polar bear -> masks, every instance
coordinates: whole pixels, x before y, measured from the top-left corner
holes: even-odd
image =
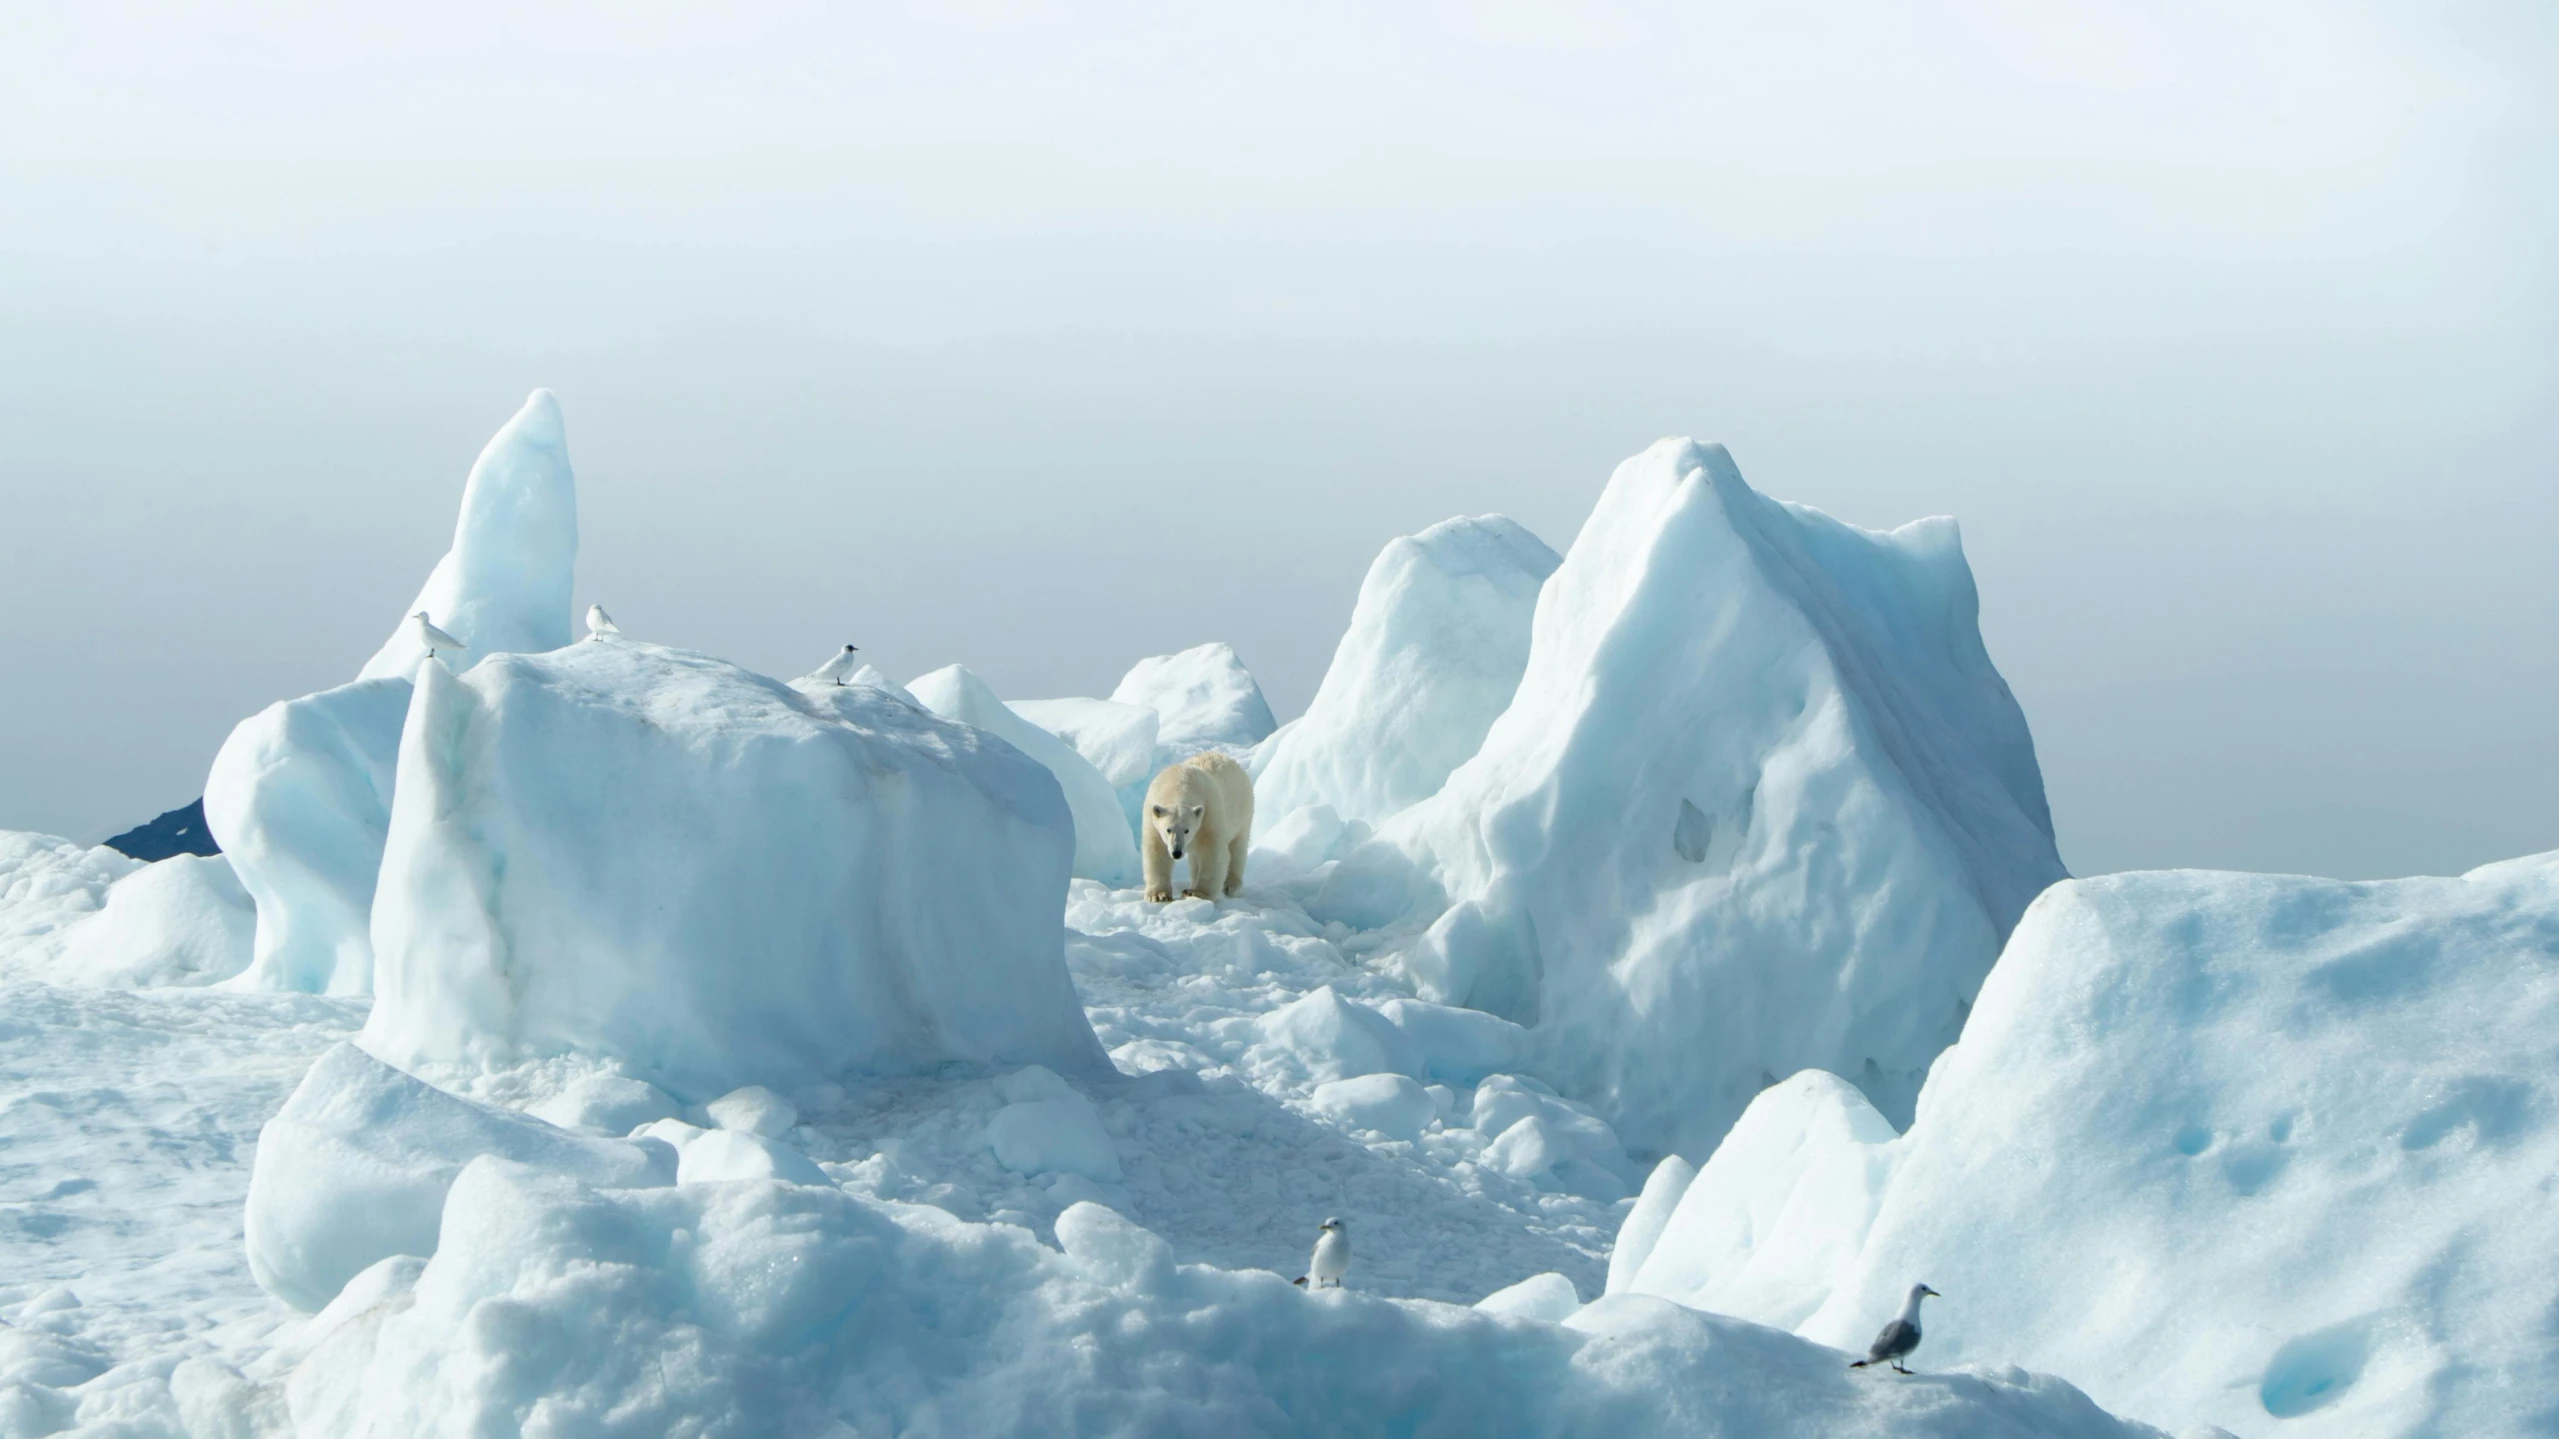
[[[1143,860],[1147,897],[1154,902],[1171,901],[1173,862],[1189,856],[1191,881],[1185,895],[1212,899],[1240,892],[1253,819],[1253,783],[1244,768],[1224,752],[1208,751],[1167,767],[1151,782],[1145,795]]]

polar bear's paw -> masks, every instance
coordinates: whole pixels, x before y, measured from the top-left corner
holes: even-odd
[[[1150,888],[1147,892],[1147,898],[1149,902],[1158,903],[1168,903],[1174,898],[1170,888]]]

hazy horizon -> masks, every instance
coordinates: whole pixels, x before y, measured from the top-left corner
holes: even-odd
[[[267,703],[351,679],[445,548],[470,460],[536,385],[561,397],[582,507],[578,603],[600,598],[629,631],[791,676],[850,638],[899,679],[958,660],[1013,698],[1105,693],[1133,660],[1216,638],[1235,644],[1285,719],[1310,699],[1378,547],[1449,514],[1506,512],[1563,549],[1616,462],[1666,434],[1724,441],[1756,488],[1874,528],[1953,513],[1981,590],[1983,634],[2033,726],[2065,860],[2078,872],[2189,864],[2361,876],[2445,872],[2559,843],[2559,188],[2559,22],[2528,5],[2256,9],[2080,4],[1845,5],[1712,18],[1642,4],[1316,6],[1282,19],[1029,0],[954,0],[850,19],[787,3],[701,16],[596,5],[355,18],[286,5],[206,19],[181,6],[49,7],[0,17],[0,601],[19,622],[0,662],[0,826],[98,839],[193,797],[228,727]],[[1167,565],[1165,547],[1214,539],[1214,557]]]

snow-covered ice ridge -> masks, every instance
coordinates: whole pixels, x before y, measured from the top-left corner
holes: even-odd
[[[2291,906],[2272,933],[2218,928],[2254,877],[2118,877],[2037,893],[2062,875],[2023,717],[1980,646],[1971,577],[1947,520],[1870,533],[1754,494],[1719,448],[1670,440],[1620,466],[1566,555],[1497,515],[1446,521],[1381,553],[1314,705],[1283,726],[1227,645],[1140,661],[1109,697],[1005,701],[956,664],[900,686],[869,667],[784,683],[626,631],[570,643],[577,509],[560,408],[538,393],[472,467],[451,551],[355,681],[244,720],[215,762],[205,812],[225,855],[148,864],[46,837],[0,833],[1,1434],[1302,1434],[2157,1435],[2099,1408],[2246,1433],[2505,1432],[2559,1405],[2517,1346],[2528,1291],[2461,1238],[2490,1204],[2525,1205],[2543,1123],[2535,993],[2503,994],[2553,948],[2543,868]],[[1259,775],[1260,827],[1241,898],[1151,905],[1129,888],[1137,797],[1158,767],[1214,747]],[[2322,1268],[2222,1239],[2224,1268],[2285,1294],[2252,1302],[2164,1272],[2211,1234],[2304,1236],[2324,1220]],[[2448,1022],[2457,1004],[2509,1008],[2458,1056],[2353,1071],[2353,1040]],[[1850,1372],[1845,1364],[1916,1279],[1941,1288],[1914,1378]],[[2354,991],[2305,1030],[2301,984],[2228,1001],[2251,955],[2297,941]],[[1291,1287],[1328,1215],[1354,1236],[1347,1290]],[[2311,1038],[2278,1105],[2246,1063],[2263,1033]],[[2398,1225],[2384,1238],[2300,1197],[2313,1176]],[[412,639],[414,611],[463,643],[430,659]],[[2496,1347],[2493,1401],[2456,1355]]]

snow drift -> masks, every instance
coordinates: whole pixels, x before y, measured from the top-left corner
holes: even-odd
[[[1907,1284],[1925,1280],[1950,1296],[1928,1316],[1930,1364],[1996,1358],[2067,1373],[2103,1403],[2158,1419],[2256,1433],[2375,1436],[2536,1432],[2559,1407],[2559,1378],[2546,1345],[2559,1222],[2548,1199],[2559,1156],[2559,853],[2441,878],[2365,883],[2199,872],[2118,875],[2055,886],[2030,909],[1986,984],[1961,1042],[1937,1064],[1908,1135],[1877,1145],[1877,1121],[1844,1099],[1826,1116],[1791,1084],[1746,1117],[1727,1144],[1760,1151],[1712,1204],[1682,1203],[1631,1287],[1711,1305],[1837,1344],[1862,1340]],[[1792,1182],[1767,1161],[1790,1146],[1799,1157]]]
[[[1528,658],[1531,619],[1540,586],[1560,562],[1554,552],[1514,520],[1494,515],[1448,520],[1386,546],[1364,578],[1350,624],[1307,712],[1276,738],[1257,780],[1257,807],[1276,820],[1303,806],[1328,805],[1342,820],[1375,823],[1433,795],[1456,767],[1475,754],[1496,717],[1510,705]]]
[[[143,869],[142,863],[104,846],[86,846],[55,836],[23,831],[0,831],[0,972],[21,975],[48,971],[72,932],[98,914],[106,902],[112,884]]]
[[[398,1066],[503,1063],[569,1051],[619,1060],[629,1073],[695,1103],[751,1083],[787,1091],[849,1073],[911,1072],[949,1061],[1027,1063],[1086,1073],[1106,1064],[1064,970],[1060,922],[1075,834],[1055,779],[1020,753],[871,685],[793,688],[705,656],[626,640],[488,660],[461,677],[425,664],[405,730],[373,928],[378,998],[365,1031],[367,1047]]]
[[[577,541],[575,488],[560,409],[550,390],[535,390],[517,414],[489,441],[467,476],[452,548],[438,563],[385,644],[364,666],[358,678],[410,677],[425,653],[407,631],[406,618],[417,610],[468,647],[463,652],[440,654],[450,668],[465,669],[493,653],[531,653],[560,648],[572,640],[570,609]]]
[[[436,1255],[421,1269],[395,1263],[368,1277],[366,1309],[338,1317],[288,1382],[293,1421],[302,1434],[484,1432],[1062,1434],[1254,1433],[1770,1436],[2066,1436],[2075,1439],[2158,1434],[2111,1418],[2066,1384],[2010,1370],[1869,1383],[1832,1352],[1764,1328],[1634,1298],[1605,1301],[1561,1324],[1338,1291],[1309,1296],[1273,1273],[1177,1264],[1164,1240],[1094,1203],[1060,1214],[1054,1251],[1018,1227],[967,1223],[929,1207],[871,1203],[831,1188],[755,1182],[602,1190],[497,1159],[479,1159],[451,1187]]]
[[[340,1043],[318,1058],[282,1109],[261,1131],[243,1220],[249,1264],[259,1286],[305,1312],[322,1309],[356,1275],[387,1257],[433,1255],[447,1193],[468,1161],[490,1153],[603,1185],[629,1187],[675,1182],[675,1154],[617,1140],[580,1137],[535,1118],[454,1096],[385,1065],[351,1044]]]
[[[1074,819],[1076,843],[1072,874],[1121,889],[1139,881],[1139,859],[1135,838],[1112,783],[1072,745],[1008,708],[978,676],[957,664],[914,678],[904,689],[918,702],[941,717],[985,731],[1015,748],[1047,769],[1059,784]]]
[[[2062,874],[2026,722],[1980,644],[1975,591],[1952,520],[1924,520],[1878,534],[1752,492],[1721,447],[1666,440],[1620,466],[1537,604],[1526,666],[1513,701],[1439,792],[1342,860],[1311,907],[1358,924],[1449,905],[1406,960],[1427,998],[1491,1010],[1534,1028],[1540,1072],[1606,1111],[1638,1145],[1703,1153],[1773,1078],[1812,1066],[1849,1076],[1889,1115],[1906,1116],[1930,1059],[1955,1038],[1967,1004],[2026,902]]]
[[[67,932],[50,977],[61,983],[124,987],[204,985],[228,979],[244,971],[251,961],[255,924],[255,907],[224,857],[180,854],[150,864],[111,885],[99,914]]]

